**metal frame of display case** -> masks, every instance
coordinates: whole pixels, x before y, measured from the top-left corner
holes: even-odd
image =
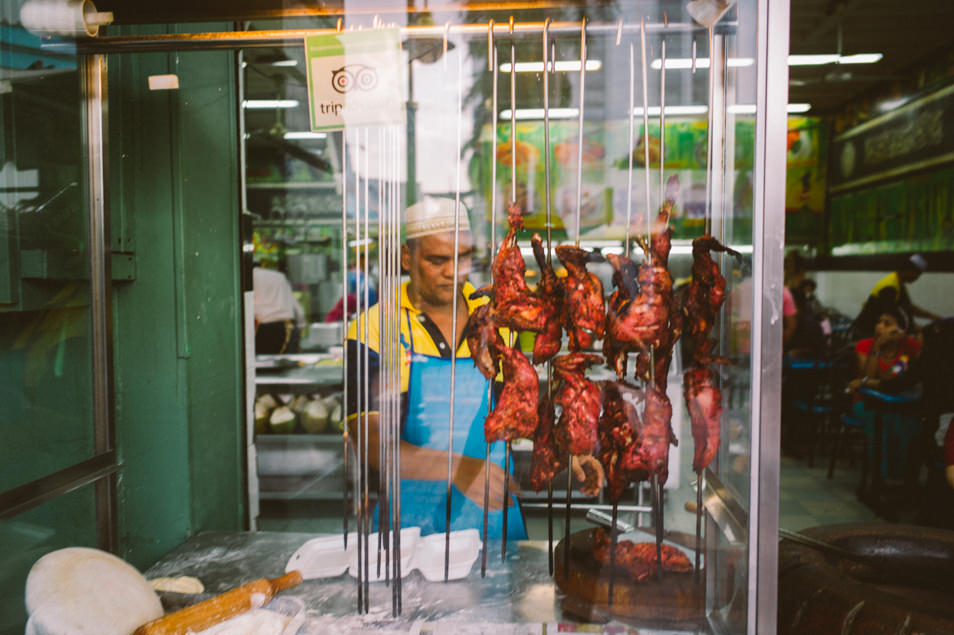
[[[747,513],[746,525],[748,598],[746,623],[748,633],[775,633],[778,526],[779,434],[781,355],[782,250],[784,245],[785,109],[787,98],[788,2],[757,0],[757,96],[753,228],[753,293],[754,299],[752,320],[757,326],[752,335],[750,490],[748,505],[727,506]],[[304,35],[335,32],[335,28],[321,30],[191,34],[95,39],[76,42],[76,50],[85,56],[87,109],[87,134],[93,300],[95,422],[97,451],[111,457],[114,431],[110,395],[112,371],[111,350],[108,226],[105,119],[106,99],[105,54],[153,51],[225,49],[300,43]],[[118,466],[110,465],[103,476],[102,465],[97,470],[97,511],[102,545],[107,548],[115,544],[116,522],[114,473]],[[447,27],[407,27],[405,32],[427,37],[446,37]],[[450,26],[451,31],[486,37],[487,25]],[[512,30],[513,37],[543,30],[545,23],[525,23]],[[579,29],[578,23],[550,23],[550,32]],[[502,23],[493,27],[497,37],[508,37],[508,26]],[[617,29],[617,25],[590,25],[588,31]],[[731,494],[717,494],[711,485],[706,489],[710,499]],[[646,25],[647,29],[679,26]]]

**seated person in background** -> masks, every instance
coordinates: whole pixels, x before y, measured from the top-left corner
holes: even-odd
[[[824,315],[823,310],[814,295],[815,281],[804,277],[795,287],[789,289],[792,300],[796,308],[795,325],[789,336],[787,351],[790,355],[801,356],[823,356],[828,348],[828,341],[831,331],[831,327]]]
[[[255,331],[255,354],[273,354],[296,353],[299,349],[300,331],[305,322],[304,310],[295,298],[290,283],[283,273],[257,266],[253,270],[253,284]]]
[[[861,335],[870,333],[885,307],[898,306],[905,315],[911,329],[915,328],[914,317],[921,317],[935,321],[941,317],[913,304],[907,292],[906,285],[915,282],[927,268],[927,261],[919,254],[914,254],[900,262],[896,270],[883,278],[873,287],[854,324],[855,332]]]
[[[880,389],[881,383],[904,372],[920,351],[920,342],[907,334],[908,323],[905,315],[898,308],[888,308],[882,312],[874,328],[874,337],[860,340],[855,347],[858,366],[858,377],[848,384],[849,391],[854,391],[861,387]],[[914,415],[886,413],[882,415],[883,431],[882,446],[884,450],[882,470],[887,479],[897,481],[903,477],[911,440],[917,437],[921,419]],[[874,436],[874,412],[868,408],[863,400],[856,396],[852,409],[853,416],[865,423],[865,433],[869,440],[869,449]]]

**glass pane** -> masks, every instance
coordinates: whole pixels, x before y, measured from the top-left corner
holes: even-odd
[[[23,633],[27,616],[24,604],[24,594],[26,578],[33,564],[45,554],[60,548],[82,546],[97,547],[94,486],[90,485],[79,489],[10,519],[0,520],[0,544],[3,548],[0,552],[0,634],[10,635]]]
[[[634,406],[640,418],[633,438],[663,430],[651,468],[632,466],[615,487],[584,494],[572,480],[570,539],[563,534],[568,479],[565,464],[535,465],[538,403],[546,393],[555,395],[555,436],[566,453],[572,406],[582,397],[569,392],[566,368],[553,374],[541,361],[518,400],[535,424],[512,435],[510,465],[521,491],[506,520],[509,546],[524,538],[546,550],[552,514],[555,541],[569,544],[586,583],[566,590],[573,597],[595,589],[604,604],[612,576],[618,616],[681,628],[688,611],[697,625],[711,621],[745,631],[748,547],[743,527],[724,528],[719,516],[706,522],[700,564],[708,570],[709,594],[695,580],[698,476],[709,469],[744,514],[748,509],[750,473],[753,193],[755,153],[755,1],[746,1],[730,12],[712,39],[677,2],[642,5],[648,26],[643,41],[637,16],[581,7],[521,13],[518,22],[554,21],[546,58],[555,62],[545,82],[541,33],[528,28],[513,39],[498,31],[490,65],[486,31],[409,38],[397,55],[406,74],[406,121],[395,133],[355,127],[310,138],[312,155],[329,159],[330,175],[298,168],[303,160],[287,147],[276,153],[274,140],[308,130],[307,89],[300,75],[305,55],[297,47],[246,52],[247,99],[283,98],[285,107],[245,113],[249,210],[256,214],[259,259],[272,259],[314,307],[313,284],[335,299],[363,288],[344,285],[341,272],[357,267],[376,282],[381,330],[390,315],[392,334],[380,339],[349,311],[347,402],[349,413],[384,410],[383,397],[402,397],[402,461],[418,468],[406,483],[401,504],[404,525],[420,525],[423,535],[444,531],[448,424],[453,400],[455,466],[485,459],[488,381],[475,369],[468,341],[451,371],[453,296],[460,304],[458,328],[476,311],[467,293],[442,295],[438,272],[428,279],[409,254],[403,278],[387,265],[416,223],[412,205],[428,197],[454,209],[458,196],[470,229],[458,256],[474,289],[502,281],[492,267],[508,228],[507,207],[516,202],[522,227],[515,231],[517,279],[540,294],[550,271],[533,257],[532,234],[539,233],[557,278],[571,281],[575,264],[555,250],[560,244],[596,254],[585,267],[601,284],[600,302],[642,293],[631,305],[650,306],[651,289],[673,283],[666,309],[688,307],[655,323],[666,334],[650,345],[626,341],[619,368],[602,338],[562,334],[558,355],[580,348],[597,362],[576,379],[598,394],[594,416],[606,415],[611,399]],[[269,421],[284,401],[294,411],[295,392],[259,375],[259,397],[268,392],[272,401],[261,409],[257,441],[263,501],[272,476],[261,468],[289,470],[280,506],[263,504],[260,528],[341,530],[342,458],[340,436],[308,435],[304,414],[283,414],[284,425]],[[451,528],[482,528],[483,467],[472,481],[454,472]],[[432,14],[425,12],[396,18],[409,25],[508,22],[509,13]],[[613,575],[611,542],[583,518],[591,511],[611,514],[615,502],[619,519],[635,527],[620,538]],[[595,434],[590,446],[572,453],[596,456],[616,478],[623,444]],[[502,336],[509,355],[532,359],[540,328],[510,324],[520,337]],[[398,342],[399,384],[380,393],[376,366]],[[327,248],[316,283],[297,276],[298,254]],[[379,235],[378,217],[391,202],[399,209],[400,234]],[[485,548],[499,560],[504,528],[498,511]],[[506,445],[498,440],[491,450],[502,498]],[[626,589],[655,589],[661,599],[635,608]],[[701,398],[719,401],[722,416],[691,417]],[[665,529],[663,582],[655,571],[657,528]],[[664,236],[663,218],[671,231],[671,251],[664,259],[651,244]],[[692,251],[694,239],[710,235],[711,263]],[[372,16],[345,13],[343,27],[370,27]],[[340,393],[330,381],[310,386],[312,399]],[[620,255],[658,278],[636,280]],[[300,439],[329,444],[309,457],[302,453]],[[333,26],[291,20],[253,28]],[[293,379],[302,369],[267,369],[268,377]],[[498,404],[512,379],[504,361],[503,382],[495,387]],[[584,63],[579,30],[581,11],[588,21]],[[646,410],[648,403],[672,407],[669,419]],[[722,293],[727,301],[701,306],[699,297]],[[385,494],[371,471],[370,501]],[[566,309],[560,321],[573,327],[581,314]],[[628,557],[644,561],[646,568],[618,566]],[[508,321],[497,296],[498,326]],[[653,495],[652,473],[665,485]],[[336,480],[319,480],[331,464]],[[376,468],[378,451],[372,448],[367,460]],[[679,445],[667,445],[669,425]],[[355,395],[369,385],[368,402]],[[615,320],[629,310],[615,304]],[[340,221],[343,205],[348,221],[343,232]],[[504,426],[519,418],[508,411]],[[341,238],[349,248],[342,263]]]
[[[0,492],[88,458],[93,452],[91,386],[90,303],[82,109],[83,104],[76,55],[42,49],[40,39],[14,23],[0,26],[0,63],[3,73],[0,107],[3,123],[0,150],[0,369],[0,401],[4,408],[0,454]]]

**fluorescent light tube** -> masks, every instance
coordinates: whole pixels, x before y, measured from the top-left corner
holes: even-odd
[[[294,67],[298,65],[298,61],[295,59],[286,59],[284,60],[279,60],[271,63],[272,66],[277,67]]]
[[[278,99],[274,100],[245,100],[242,105],[247,109],[260,109],[295,108],[299,106],[299,101],[292,99]]]
[[[520,120],[542,120],[544,117],[544,109],[540,108],[529,108],[527,109],[517,109],[515,115],[515,119]],[[576,108],[549,108],[549,119],[565,119],[577,117],[580,111]],[[508,109],[501,111],[498,120],[509,120],[511,117],[511,110]]]
[[[560,72],[580,72],[580,60],[555,61],[555,71]],[[539,62],[517,62],[515,65],[516,72],[543,72],[543,61]],[[595,71],[602,69],[602,62],[599,60],[586,60],[586,71]],[[509,73],[511,70],[510,62],[502,63],[499,68],[500,72]]]
[[[317,140],[326,139],[327,134],[322,132],[296,131],[286,132],[283,136],[284,139],[293,140]]]
[[[666,69],[692,69],[692,58],[667,58],[666,63]],[[754,65],[754,58],[729,58],[727,63],[729,67],[744,67]],[[709,68],[709,58],[696,58],[696,69],[702,69]],[[657,58],[651,62],[651,69],[658,70],[662,67],[661,59]]]
[[[807,103],[789,103],[786,109],[788,113],[803,113],[809,111],[811,108],[811,104]]]
[[[667,116],[694,115],[705,114],[708,110],[707,105],[685,105],[681,106],[668,106],[664,109]],[[660,107],[652,106],[648,108],[648,116],[659,116],[660,112]],[[643,116],[643,107],[636,107],[633,111],[634,116]]]
[[[866,64],[875,63],[879,61],[883,58],[883,54],[879,53],[872,53],[868,54],[857,54],[845,56],[841,56],[838,60],[838,64]]]
[[[835,63],[840,64],[869,64],[878,62],[883,58],[883,54],[879,53],[868,53],[843,56],[835,54],[801,55],[789,55],[788,62],[790,66],[821,65],[831,64]]]

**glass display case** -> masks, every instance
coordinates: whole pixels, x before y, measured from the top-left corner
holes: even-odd
[[[126,161],[137,117],[151,115],[170,124],[170,189],[197,196],[203,141],[224,135],[225,177],[207,183],[229,199],[202,219],[217,225],[188,241],[198,217],[176,206],[168,264],[177,310],[168,343],[188,372],[188,397],[179,396],[188,436],[179,448],[161,448],[193,489],[187,521],[149,544],[181,543],[159,555],[130,547],[149,575],[197,575],[214,592],[298,567],[306,581],[284,595],[301,604],[305,631],[483,624],[543,630],[551,623],[626,625],[644,632],[775,632],[780,348],[788,12],[767,0],[648,2],[374,6],[348,2],[334,8],[211,11],[235,22],[163,26],[110,30],[75,43],[85,65],[111,63],[111,75],[88,75],[93,107],[121,94],[117,129],[89,127],[89,156],[114,139],[124,201],[142,201],[151,181]],[[303,312],[303,355],[254,356],[255,316],[238,308],[241,249],[284,273]],[[215,488],[221,482],[246,490],[252,525],[304,533],[240,532],[191,535],[200,529],[236,529]],[[178,78],[168,114],[131,86],[163,70]],[[233,401],[234,431],[202,423],[201,399]],[[319,501],[312,516],[276,506],[269,526],[255,512],[260,491],[281,502]],[[230,350],[225,376],[215,364],[217,349],[194,349],[192,332]],[[223,444],[230,458],[211,466],[180,462]],[[93,253],[92,279],[113,290],[102,265],[110,250]],[[157,458],[142,443],[129,455],[129,473]],[[229,328],[223,336],[199,320],[208,304]],[[90,182],[110,190],[109,172],[90,169]],[[143,266],[156,268],[147,239],[138,240]],[[205,271],[198,263],[208,252],[227,255]],[[251,218],[251,241],[239,234],[242,215]],[[320,327],[338,303],[342,318]],[[283,480],[271,490],[255,476]]]

